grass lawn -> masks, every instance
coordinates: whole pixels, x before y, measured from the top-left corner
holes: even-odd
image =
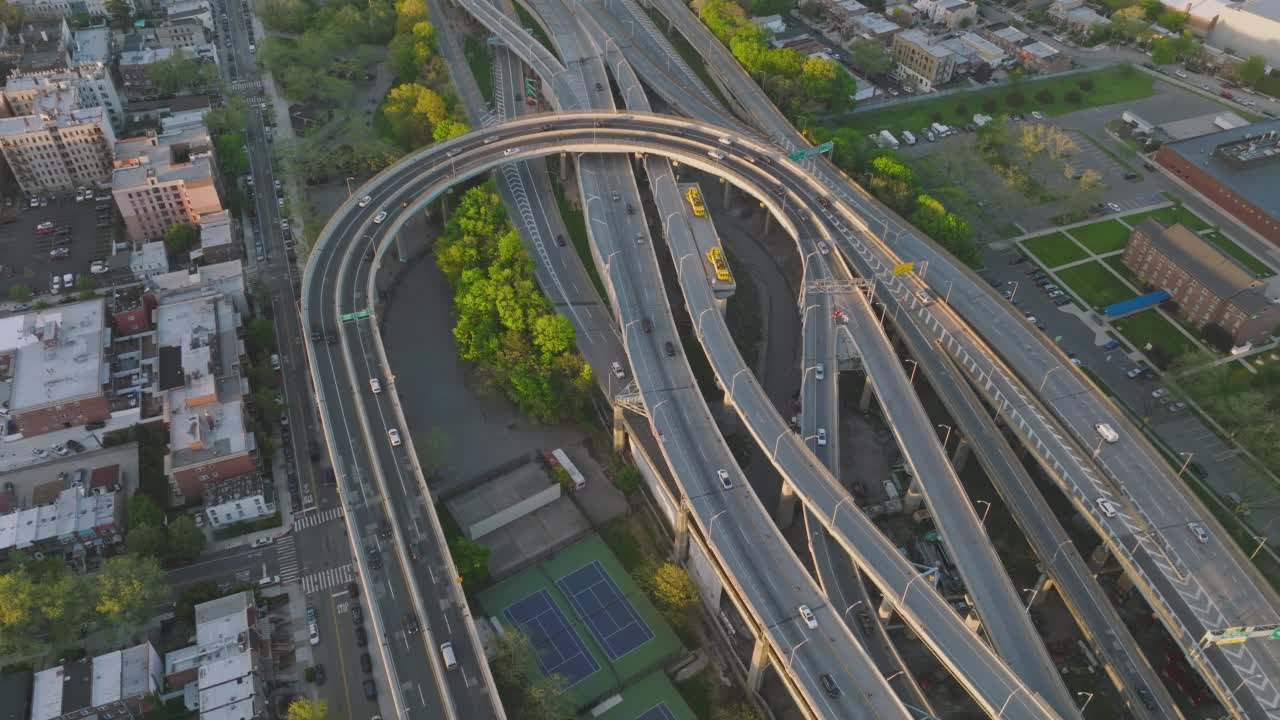
[[[1023,247],[1044,265],[1051,268],[1087,258],[1088,254],[1063,233],[1060,232],[1036,237],[1022,241]]]
[[[1071,229],[1069,233],[1096,254],[1102,254],[1123,249],[1128,241],[1131,230],[1118,221],[1113,219]]]
[[[1103,263],[1104,262],[1121,276],[1130,282],[1134,287],[1141,289],[1143,287],[1141,282],[1135,274],[1128,268],[1123,263],[1120,255],[1116,255],[1102,259]]]
[[[1098,262],[1092,262],[1063,270],[1057,273],[1059,280],[1066,283],[1076,294],[1090,306],[1103,307],[1135,296],[1106,266]]]
[[[1193,212],[1180,205],[1174,206],[1123,216],[1123,220],[1131,226],[1135,226],[1143,220],[1149,217],[1154,217],[1166,224],[1182,224],[1196,233],[1207,229],[1211,226]]]
[[[996,112],[1030,112],[1034,110],[1053,116],[1088,108],[1114,104],[1152,95],[1154,79],[1129,65],[1122,65],[1073,76],[1029,81],[1020,85],[1025,101],[1020,107],[1009,107],[1008,98],[1014,87],[1004,86],[951,95],[943,98],[913,102],[901,102],[884,109],[854,114],[841,123],[868,133],[886,129],[896,132],[905,129],[915,131],[934,122],[934,116],[939,115],[944,123],[950,124],[971,122],[972,114],[986,111],[983,103],[989,98],[997,102]],[[1082,103],[1072,106],[1063,96],[1072,89],[1079,90],[1078,82],[1086,78],[1093,82],[1093,90],[1082,92]],[[1041,104],[1034,97],[1043,90],[1053,93],[1053,103]],[[961,114],[957,111],[962,105],[965,112]]]
[[[1250,271],[1260,277],[1271,277],[1276,274],[1272,269],[1253,255],[1217,230],[1213,230],[1202,235],[1210,242],[1243,265]]]
[[[492,102],[494,94],[492,67],[492,54],[484,41],[468,34],[464,39],[464,54],[469,67],[482,94],[486,101]]]
[[[1126,338],[1132,346],[1140,350],[1145,350],[1148,344],[1162,348],[1170,357],[1178,357],[1197,348],[1194,344],[1174,325],[1163,317],[1153,308],[1113,321],[1112,326]]]

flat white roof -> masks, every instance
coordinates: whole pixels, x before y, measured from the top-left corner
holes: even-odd
[[[37,672],[34,676],[31,720],[51,720],[61,715],[61,706],[64,678],[64,669],[62,665]]]
[[[100,393],[107,377],[103,351],[107,338],[104,322],[104,299],[75,303],[0,319],[0,351],[9,350],[14,351],[13,378],[10,408],[13,412],[72,400]]]
[[[117,701],[122,698],[120,681],[122,672],[123,659],[121,651],[117,650],[94,658],[92,665],[93,680],[91,688],[91,702],[93,707],[98,707],[108,703]]]

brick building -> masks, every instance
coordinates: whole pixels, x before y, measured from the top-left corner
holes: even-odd
[[[951,80],[955,71],[957,59],[953,52],[923,32],[912,29],[900,33],[893,37],[892,56],[897,64],[894,73],[899,79],[923,92],[929,92],[937,86]]]
[[[175,689],[184,688],[188,711],[198,711],[200,720],[247,720],[264,717],[267,710],[268,694],[265,690],[274,679],[275,661],[272,656],[271,623],[260,623],[253,594],[246,591],[195,605],[196,644],[167,653],[164,660],[164,676],[169,687]]]
[[[94,299],[0,319],[0,380],[10,380],[0,384],[0,393],[6,393],[10,416],[22,434],[28,437],[109,418],[112,408],[106,389],[108,335],[104,326],[105,310],[103,299]]]
[[[153,701],[163,688],[163,667],[160,657],[148,642],[134,647],[80,660],[37,672],[34,677],[31,720],[77,720],[83,718],[138,718],[153,708]]]
[[[1166,227],[1150,217],[1134,228],[1121,260],[1147,285],[1168,291],[1180,307],[1180,314],[1197,329],[1210,324],[1219,325],[1229,333],[1236,345],[1263,341],[1280,326],[1280,305],[1265,294],[1264,283],[1215,246],[1180,224]]]
[[[159,239],[174,223],[200,224],[205,216],[223,212],[213,153],[213,145],[206,127],[200,123],[190,123],[155,134],[120,141],[115,144],[115,168],[112,178],[113,196],[125,224],[128,237],[137,246],[148,240]]]
[[[1280,201],[1276,192],[1280,184],[1280,120],[1271,120],[1166,144],[1157,151],[1156,161],[1273,244],[1280,245]]]

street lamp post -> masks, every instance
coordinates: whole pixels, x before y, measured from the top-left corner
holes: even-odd
[[[1019,287],[1019,281],[1010,281],[1013,285],[1013,289],[1010,293],[1009,300],[1012,303],[1016,295],[1016,293]]]
[[[913,383],[915,374],[918,369],[918,362],[912,358],[908,358],[903,361],[908,362],[912,364],[912,370],[909,377],[909,385]]]
[[[843,614],[847,617],[849,612],[860,604],[864,603],[864,600],[859,600],[849,605],[846,609]]]
[[[951,426],[943,424],[938,424],[937,427],[940,428],[945,428],[946,430],[943,441],[943,450],[945,451],[952,430]]]
[[[1267,538],[1254,535],[1254,538],[1260,542],[1250,556],[1250,560],[1253,560],[1260,551],[1261,551],[1267,540]]]
[[[1180,452],[1179,455],[1181,456],[1185,456],[1186,459],[1178,471],[1177,476],[1180,478],[1188,466],[1191,460],[1194,455],[1194,452]]]
[[[985,521],[990,510],[992,505],[989,501],[981,500],[976,500],[975,503],[979,503],[984,504],[985,508],[980,521],[981,525],[985,526]]]
[[[1047,382],[1049,376],[1052,372],[1061,368],[1061,365],[1055,365],[1048,370],[1045,374],[1039,387],[1038,394],[1043,392],[1045,386]]]
[[[811,640],[807,637],[796,645],[790,649],[787,665],[788,670],[790,670],[793,661],[798,652],[799,648]]]
[[[1076,693],[1077,696],[1087,696],[1083,704],[1080,709],[1082,715],[1088,705],[1094,697],[1094,693],[1081,691]]]
[[[1029,613],[1037,595],[1039,590],[1038,588],[1024,588],[1023,591],[1031,593],[1030,598],[1028,600],[1026,610],[1029,615]]]
[[[1240,683],[1233,689],[1232,694],[1233,695],[1239,691],[1248,681],[1255,679],[1261,678],[1263,676],[1255,674],[1246,677],[1242,679]]]
[[[348,192],[348,196],[349,198],[352,194],[351,181],[355,179],[352,175],[345,178],[346,185]]]
[[[886,683],[890,682],[898,676],[905,674],[905,670],[900,670],[885,678]]]

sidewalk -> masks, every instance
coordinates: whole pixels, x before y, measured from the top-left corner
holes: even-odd
[[[287,477],[287,466],[282,449],[278,449],[273,458],[273,482],[276,492],[276,507],[281,516],[281,526],[237,536],[223,540],[211,540],[206,546],[204,553],[214,552],[248,546],[263,537],[278,538],[290,532],[293,526],[292,498],[287,486],[287,482],[280,482],[280,479]],[[304,510],[300,515],[308,512]]]

